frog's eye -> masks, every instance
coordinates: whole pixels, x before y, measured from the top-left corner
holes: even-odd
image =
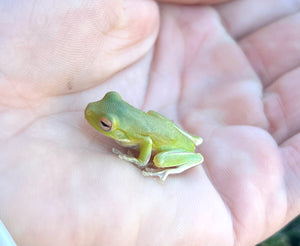
[[[100,120],[100,126],[102,130],[106,131],[110,131],[112,128],[112,122],[108,119],[106,117],[102,117]]]

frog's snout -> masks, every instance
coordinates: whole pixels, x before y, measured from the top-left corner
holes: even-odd
[[[85,109],[85,118],[90,118],[93,114],[93,113],[90,107],[90,105],[89,103]]]

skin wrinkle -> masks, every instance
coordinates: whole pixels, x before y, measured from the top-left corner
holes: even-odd
[[[284,18],[281,18],[275,22],[259,30],[251,36],[247,38],[248,43],[250,43],[251,39],[254,44],[248,53],[253,53],[255,45],[258,50],[261,54],[256,51],[253,57],[249,56],[253,67],[256,67],[261,77],[264,84],[268,85],[275,81],[280,77],[285,74],[290,70],[292,70],[299,64],[298,59],[294,56],[285,56],[287,57],[291,57],[291,59],[286,59],[284,56],[283,59],[277,59],[280,58],[275,52],[277,47],[280,53],[280,46],[283,43],[287,43],[286,50],[285,48],[286,53],[291,54],[293,51],[297,53],[298,51],[294,44],[298,44],[297,32],[294,31],[295,28],[285,29],[284,35],[280,36],[278,32],[275,31],[275,26],[280,29],[281,28],[285,28],[290,19],[296,20],[294,25],[297,28],[297,22],[299,19],[299,14],[295,14]],[[267,33],[275,33],[275,38],[280,39],[276,42],[272,42],[272,40],[268,40],[270,44],[265,48],[270,54],[270,58],[267,58],[265,50],[258,45],[261,41],[257,34],[261,34],[263,39],[268,39]],[[275,72],[275,69],[280,65],[284,66],[285,69],[279,72]],[[264,69],[256,66],[257,60],[258,60],[262,63],[257,63],[260,65],[264,65]],[[263,55],[264,59],[253,59]],[[271,58],[276,59],[274,62]],[[284,60],[286,65],[281,61]]]
[[[297,175],[297,169],[296,169],[299,157],[298,158],[295,156],[299,156],[299,151],[294,146],[290,145],[291,146],[284,146],[284,156],[289,156],[289,158],[283,158],[283,160],[287,160],[288,159],[290,161],[284,161],[285,165],[289,166],[291,172]],[[291,199],[292,196],[288,196],[287,199],[288,199],[288,203],[292,205],[289,206],[292,207],[296,204],[295,199]],[[290,189],[288,184],[289,182],[285,180],[286,186],[289,191]],[[294,196],[292,197],[296,197],[298,196]]]
[[[230,23],[226,18],[218,13],[219,14],[219,18],[221,23],[221,25],[225,30],[228,34],[228,35],[232,35],[229,33],[231,33],[230,29],[231,31]],[[236,41],[238,41],[237,39]]]
[[[0,72],[5,76],[3,76],[5,81],[10,84],[13,90],[11,94],[15,94],[17,96],[14,96],[20,99],[21,98],[22,103],[26,104],[27,105],[21,108],[23,108],[28,107],[29,103],[27,99],[27,97],[26,99],[24,95],[23,97],[23,93],[21,93],[17,90],[17,86],[13,83],[13,80],[8,80],[4,74],[4,73]],[[1,101],[1,106],[12,106],[9,103],[3,104],[6,103]],[[3,91],[5,91],[4,89]],[[2,78],[1,79],[2,81]]]
[[[282,220],[280,221],[282,224],[286,224],[284,222],[284,218],[288,217],[287,216],[288,205],[287,207],[288,202],[287,199],[288,199],[286,194],[288,193],[286,192],[284,192],[284,201],[286,205],[285,204],[285,209],[282,216]],[[265,209],[266,213],[265,213],[267,217],[265,225],[268,226],[273,224],[272,221],[270,213],[269,215],[268,212],[267,207],[269,203],[267,203],[265,207]],[[283,190],[286,190],[286,185],[284,177],[283,177],[279,180],[281,180],[281,187],[285,189]],[[268,236],[268,237],[272,235],[273,234],[270,234],[266,236]],[[283,169],[282,164],[281,165],[281,169]],[[280,155],[281,156],[282,156],[281,152]],[[283,163],[283,161],[280,162]]]
[[[33,119],[29,122],[27,123],[16,131],[10,136],[3,140],[5,141],[13,139],[15,137],[19,136],[23,133],[34,124],[36,119],[35,118]]]
[[[240,229],[234,230],[236,231],[241,231],[243,232],[238,234],[240,234],[242,238],[237,237],[237,241],[239,242],[242,241],[243,243],[244,237],[248,237],[243,234],[248,231],[249,227],[248,225],[243,223],[238,219],[237,215],[236,214],[235,216],[233,212],[234,218],[236,223],[233,224]],[[265,231],[261,231],[259,235],[256,235],[256,239],[264,238],[263,237],[263,236],[266,232]],[[261,194],[259,187],[255,187],[255,190],[259,193]],[[263,215],[264,219],[260,218],[260,221],[266,221],[266,217],[264,216]],[[239,243],[238,245],[245,245],[240,243]],[[261,200],[263,199],[260,199],[259,202],[262,203]],[[264,212],[265,211],[265,207],[263,207]],[[260,222],[260,227],[262,227],[261,223]],[[257,204],[257,201],[255,201],[255,204]],[[261,211],[261,206],[260,209]],[[258,240],[254,240],[256,241]]]
[[[293,120],[297,120],[299,118],[298,107],[299,102],[298,100],[297,79],[300,70],[298,69],[289,72],[281,77],[270,86],[266,90],[264,97],[265,111],[268,116],[270,121],[273,123],[273,127],[269,130],[276,140],[281,143],[289,138],[299,130],[299,124],[293,123]],[[288,102],[290,98],[291,102]]]
[[[134,49],[134,47],[140,43],[142,39],[144,39],[153,35],[152,29],[151,29],[147,31],[143,31],[144,35],[142,37],[139,32],[138,35],[133,35],[131,34],[130,38],[131,42],[124,46],[124,45],[114,49],[112,50],[117,51],[119,52],[123,50],[125,51],[130,49]],[[118,36],[108,36],[110,37],[117,38],[120,40],[128,40],[128,32],[125,32],[126,36],[122,37],[120,35]],[[119,31],[123,29],[123,28],[127,26],[123,24],[120,24],[113,29]],[[158,32],[159,28],[159,26],[157,26],[157,28],[156,32]],[[135,40],[132,40],[132,36],[135,37]],[[126,28],[125,30],[127,31]],[[145,34],[146,32],[146,36]],[[131,65],[130,63],[129,65]]]
[[[233,240],[236,244],[237,240],[237,234],[236,227],[235,225],[239,223],[236,214],[235,216],[233,210],[229,204],[230,199],[228,198],[227,197],[222,190],[217,187],[219,187],[215,181],[214,180],[213,175],[211,175],[210,170],[209,168],[205,168],[204,166],[204,170],[207,176],[209,181],[212,186],[217,192],[220,196],[221,199],[226,210],[230,215],[230,216],[232,219],[232,224]],[[210,134],[213,135],[213,132]],[[235,222],[236,220],[236,224]]]
[[[264,63],[256,49],[255,50],[249,39],[246,40],[243,40],[240,42],[239,43],[245,55],[248,59],[249,63],[251,64],[254,69],[252,70],[256,73],[256,77],[260,79],[262,81],[262,85],[268,85],[270,81],[270,76],[268,76],[265,64]],[[253,64],[258,64],[255,66],[253,66]]]
[[[284,128],[287,129],[287,121],[286,123],[287,115],[285,114],[286,110],[284,109],[284,105],[282,102],[280,94],[276,93],[277,92],[272,91],[272,93],[266,92],[268,93],[264,93],[264,99],[263,97],[265,112],[265,114],[269,124],[270,128],[269,130],[270,134],[276,134],[277,126],[278,126],[277,122],[280,122],[281,127],[281,129],[284,124]],[[271,103],[268,100],[267,104],[278,106],[276,108],[276,109],[278,113],[275,114],[281,119],[271,117],[270,111],[271,113],[274,107],[270,108],[269,108],[265,101],[269,97],[274,98]],[[281,139],[278,143],[279,145],[285,141],[287,139]]]
[[[267,207],[268,204],[265,205],[267,206],[263,206],[264,214],[265,215],[264,222],[265,225],[264,228],[268,228],[268,226],[270,223],[269,217],[271,216],[268,216],[268,212]],[[261,191],[261,195],[263,196],[263,191]],[[260,238],[263,238],[262,235],[261,236]],[[264,233],[266,232],[262,233],[263,234],[266,234]]]
[[[289,206],[286,206],[285,214],[285,218],[287,218],[285,221],[284,225],[286,225],[291,219],[288,217],[290,217],[289,212]],[[287,182],[286,177],[288,176],[284,175],[283,178],[285,190],[289,191],[287,190],[289,190],[288,180]],[[286,191],[285,195],[286,193],[286,200],[287,204],[293,204],[293,201],[291,199],[291,195],[290,197]],[[283,157],[282,159],[283,161],[283,166],[286,165],[288,165],[286,160],[288,159]],[[284,153],[283,149],[281,149],[281,153],[284,157],[283,153]]]
[[[237,239],[238,241],[236,225],[240,224],[240,222],[238,220],[237,216],[236,216],[232,207],[229,203],[230,199],[225,194],[220,188],[214,177],[215,176],[211,174],[211,169],[206,167],[205,162],[206,159],[204,159],[204,168],[203,168],[207,176],[210,183],[215,190],[217,190],[217,192],[219,195],[223,203],[223,205],[230,215],[231,219],[232,217],[232,222],[231,224],[232,228],[234,245],[236,245]],[[211,131],[209,138],[208,137],[207,141],[214,136],[214,132],[218,129],[215,128],[215,129]]]
[[[234,209],[230,206],[228,202],[230,199],[226,199],[226,195],[220,192],[219,193],[221,198],[224,203],[225,206],[228,211],[229,212],[232,219],[232,225],[233,235],[234,245],[236,245],[239,240],[238,234],[237,230],[238,232],[237,226],[241,226],[242,225],[238,218],[238,216],[234,213]],[[227,202],[225,201],[227,200]]]
[[[276,0],[275,4],[270,0],[268,4],[262,3],[261,5],[263,12],[258,11],[257,16],[258,20],[254,20],[254,23],[252,17],[251,20],[248,18],[240,24],[233,23],[231,20],[233,15],[227,15],[230,11],[225,4],[220,4],[220,7],[217,7],[227,20],[228,17],[230,17],[227,22],[232,23],[232,25],[228,25],[229,27],[229,31],[233,37],[237,40],[243,39],[244,37],[249,35],[254,32],[279,20],[295,13],[299,10],[300,1],[294,0],[294,4],[292,1],[280,0]],[[235,1],[237,2],[232,4],[238,9],[243,9],[247,8],[249,11],[253,11],[253,7],[256,3],[252,4],[253,0],[246,0],[244,1]],[[281,6],[281,10],[277,10],[272,15],[272,7],[278,7]],[[235,12],[232,14],[237,17],[244,18]],[[241,29],[241,26],[245,28]]]
[[[232,227],[233,235],[234,245],[237,245],[237,242],[239,241],[238,234],[237,230],[238,231],[237,227],[242,225],[238,218],[238,217],[234,212],[233,206],[231,206],[229,202],[230,200],[230,198],[226,198],[228,197],[218,188],[219,186],[212,180],[214,180],[212,174],[211,176],[208,168],[208,172],[206,172],[208,175],[210,182],[215,185],[213,185],[214,189],[216,189],[217,190],[220,197],[223,202],[223,204],[228,212],[229,212],[230,216],[232,219]]]
[[[269,190],[267,193],[264,191],[264,187],[262,186],[263,187],[258,187],[259,192],[260,190],[261,196],[262,197],[264,197],[265,202],[265,206],[263,206],[265,218],[264,219],[265,224],[265,228],[269,228],[273,226],[273,223],[271,218],[272,214],[271,212],[273,212],[271,209],[271,211],[267,209],[269,205],[270,206],[274,206],[274,204],[272,204],[274,199],[272,199],[273,197],[273,189]],[[271,234],[267,231],[266,231],[262,234],[265,235],[263,238],[271,236],[273,234]],[[283,178],[279,178],[278,182],[275,183],[281,184],[280,186],[282,186],[282,184]],[[284,221],[281,220],[281,221],[277,223],[279,224]],[[284,215],[280,217],[282,218],[286,217]],[[286,195],[284,200],[286,201]],[[270,168],[272,168],[271,165]],[[279,168],[282,169],[282,167]],[[273,181],[274,184],[275,181]],[[275,184],[271,185],[274,186],[274,185]],[[268,233],[267,235],[265,234]],[[271,198],[271,202],[270,200]],[[277,146],[278,148],[278,145]],[[273,205],[270,205],[271,204]]]
[[[274,78],[271,82],[274,83],[274,81],[276,81],[283,77],[290,72],[291,72],[299,68],[300,66],[299,65],[295,65],[295,66],[290,68],[290,69],[287,70],[283,73]]]
[[[72,110],[74,111],[67,110],[64,112],[62,111],[58,113],[50,113],[43,115],[36,116],[31,120],[24,125],[16,131],[10,136],[5,139],[6,140],[7,140],[11,139],[20,135],[31,127],[36,123],[37,123],[41,120],[45,119],[49,119],[54,116],[56,116],[60,114],[63,114],[67,112],[69,113],[74,112],[81,112],[81,110]],[[68,122],[68,125],[78,129],[82,129],[81,128]],[[32,114],[34,114],[36,115],[33,110],[30,110]],[[59,118],[56,118],[57,121],[59,121]],[[61,121],[62,123],[66,123],[62,120]]]
[[[28,129],[29,126],[32,125],[36,118],[34,117],[28,122],[26,122],[26,124],[21,126],[21,127],[16,129],[16,130],[12,135],[7,137],[6,140],[12,139],[12,138],[17,136],[19,135],[27,129]],[[28,113],[31,113],[31,115],[34,115],[33,110],[34,109],[30,108],[28,109]],[[12,113],[11,110],[8,110],[4,111],[8,113]],[[20,124],[19,125],[20,127]]]

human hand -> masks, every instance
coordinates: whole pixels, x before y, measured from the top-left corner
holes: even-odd
[[[299,42],[299,17],[291,1],[283,1],[276,6],[270,1],[232,1],[216,6],[184,6],[168,4],[156,6],[153,1],[118,1],[84,2],[79,6],[72,2],[55,3],[50,1],[18,3],[18,7],[7,1],[2,3],[0,47],[1,96],[0,212],[0,216],[19,245],[244,245],[253,245],[276,231],[299,213],[299,133],[299,68],[299,57],[296,46]],[[109,90],[118,90],[124,99],[138,107],[156,110],[181,124],[187,131],[203,137],[204,141],[199,150],[205,158],[204,164],[177,176],[170,176],[163,186],[154,179],[143,177],[139,169],[110,153],[114,143],[94,131],[84,120],[83,111],[88,102],[100,99]],[[157,43],[154,45],[159,23],[158,8],[160,12],[160,30]]]

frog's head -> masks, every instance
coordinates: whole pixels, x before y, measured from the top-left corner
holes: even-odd
[[[99,101],[93,102],[88,104],[85,110],[85,117],[88,122],[97,130],[103,134],[110,137],[115,139],[119,139],[119,133],[120,135],[119,126],[119,114],[120,106],[123,102],[120,96],[117,92],[109,92]]]

